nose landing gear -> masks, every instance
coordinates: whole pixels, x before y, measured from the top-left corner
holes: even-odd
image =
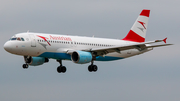
[[[26,69],[30,66],[27,64],[31,62],[31,58],[27,56],[24,56],[25,64],[22,65],[23,68]]]

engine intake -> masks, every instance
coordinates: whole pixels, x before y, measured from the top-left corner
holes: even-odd
[[[75,63],[82,64],[88,63],[92,61],[92,54],[90,52],[80,51],[76,51],[74,52],[73,52],[71,56],[71,60]]]

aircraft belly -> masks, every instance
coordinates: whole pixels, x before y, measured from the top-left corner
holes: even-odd
[[[71,55],[64,53],[48,52],[45,52],[38,56],[39,57],[43,57],[55,59],[64,60],[71,60]]]

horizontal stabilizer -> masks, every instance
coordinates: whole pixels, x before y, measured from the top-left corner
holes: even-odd
[[[159,45],[147,46],[147,48],[151,48],[164,46],[174,45],[172,44],[161,44],[163,45]]]

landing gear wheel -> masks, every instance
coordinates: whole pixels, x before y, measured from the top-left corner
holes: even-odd
[[[65,73],[67,69],[66,68],[65,66],[61,66],[57,67],[57,72],[60,73]]]
[[[99,68],[95,65],[91,66],[93,67],[93,71],[96,72],[98,69]]]
[[[61,66],[57,67],[57,72],[60,73],[61,73]]]
[[[67,67],[63,66],[61,68],[62,73],[65,73],[66,72],[66,68]]]
[[[89,72],[93,72],[92,71],[96,72],[98,69],[99,68],[95,65],[89,65],[88,68]]]
[[[24,64],[21,66],[25,69],[27,69],[29,67],[28,64]]]
[[[92,65],[89,65],[88,68],[89,72],[92,72],[93,70]]]

